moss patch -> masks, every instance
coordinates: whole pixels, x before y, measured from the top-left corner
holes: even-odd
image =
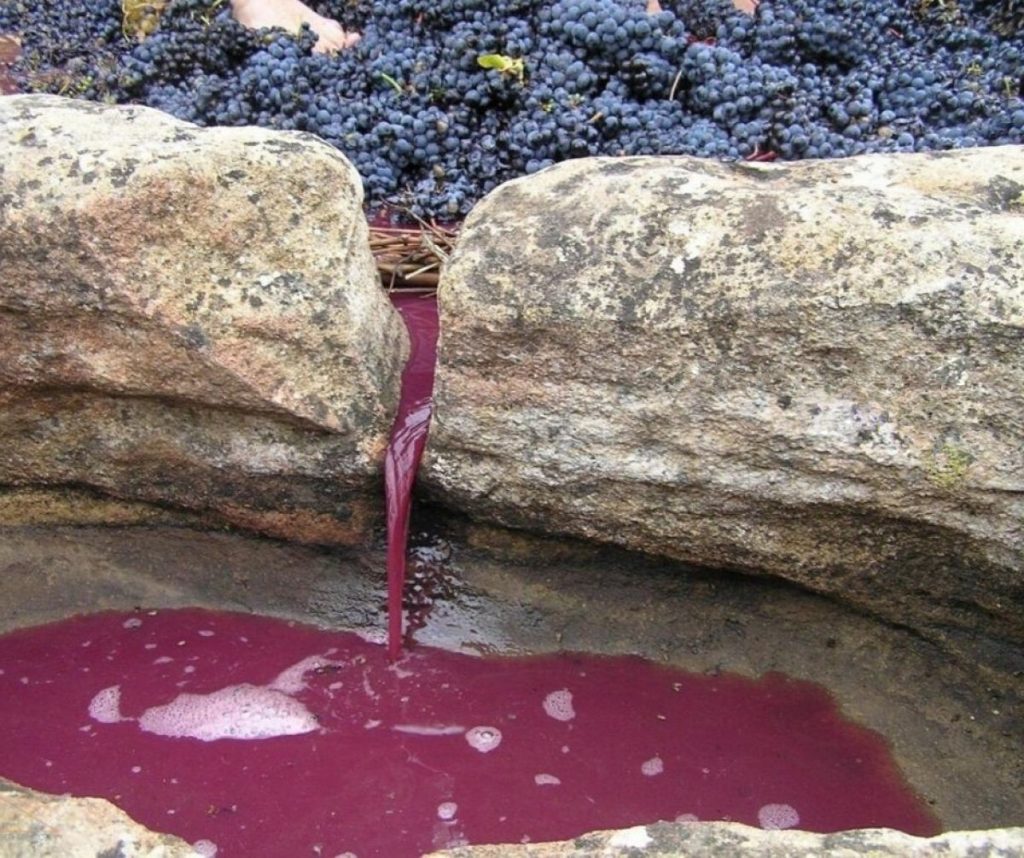
[[[965,481],[970,466],[974,459],[966,450],[954,444],[947,442],[933,456],[927,467],[929,480],[938,487],[944,490],[951,491],[960,488]]]

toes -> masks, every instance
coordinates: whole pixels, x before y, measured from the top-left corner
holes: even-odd
[[[359,38],[359,33],[348,33],[334,20],[322,19],[315,27],[319,37],[313,51],[321,53],[333,53],[353,46]]]

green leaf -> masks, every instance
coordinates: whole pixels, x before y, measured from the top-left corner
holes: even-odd
[[[477,61],[480,66],[486,69],[496,70],[502,74],[514,75],[522,84],[525,74],[525,61],[521,58],[514,58],[499,54],[484,54],[478,56]]]
[[[477,61],[480,66],[486,69],[494,69],[500,72],[507,72],[514,62],[511,58],[500,54],[485,54],[478,56]]]

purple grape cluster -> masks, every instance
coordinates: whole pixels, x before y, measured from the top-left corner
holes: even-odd
[[[566,159],[594,155],[686,154],[720,159],[841,157],[870,152],[920,151],[1024,142],[1024,49],[1016,0],[764,0],[753,17],[737,12],[727,0],[662,0],[663,11],[648,15],[645,0],[324,0],[310,5],[364,35],[356,47],[332,57],[312,52],[315,34],[245,30],[232,19],[226,4],[212,0],[170,0],[156,31],[141,43],[122,33],[120,0],[8,0],[0,6],[0,32],[18,32],[23,38],[22,86],[108,102],[146,104],[200,125],[254,125],[314,133],[349,156],[363,177],[369,209],[406,209],[420,216],[457,219],[498,183]]]

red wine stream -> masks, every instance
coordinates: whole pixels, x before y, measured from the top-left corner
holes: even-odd
[[[439,326],[436,295],[431,293],[391,292],[392,302],[405,321],[410,337],[410,354],[402,375],[400,402],[385,459],[385,483],[387,514],[388,656],[392,661],[401,655],[403,623],[403,596],[412,490],[428,433],[432,410],[432,398]]]

